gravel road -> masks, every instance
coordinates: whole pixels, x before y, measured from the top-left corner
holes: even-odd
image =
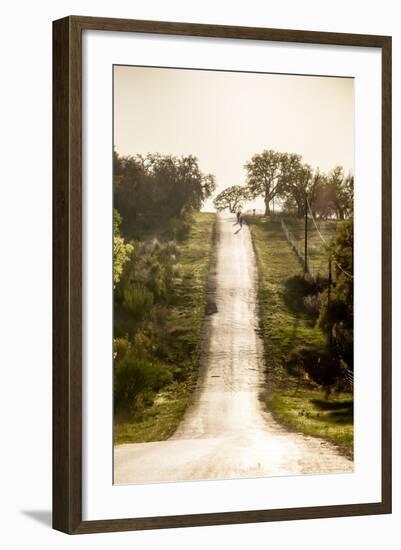
[[[197,386],[183,420],[172,438],[166,441],[116,446],[114,452],[114,483],[119,484],[187,480],[228,479],[234,478],[345,472],[353,471],[353,462],[340,455],[334,446],[323,440],[288,431],[274,421],[270,413],[264,410],[262,399],[266,386],[263,370],[262,343],[257,333],[257,310],[256,293],[257,279],[256,264],[249,230],[245,223],[241,229],[233,215],[220,214],[217,221],[215,250],[210,275],[207,314],[203,329],[200,374]]]

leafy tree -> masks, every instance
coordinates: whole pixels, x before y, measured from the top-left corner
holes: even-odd
[[[203,202],[211,195],[215,188],[215,181],[214,176],[202,173],[199,167],[197,158],[191,155],[179,157],[168,155],[153,154],[122,157],[114,152],[114,200],[116,208],[121,212],[123,219],[122,229],[126,235],[135,236],[136,229],[148,226],[163,225],[173,218],[182,216],[187,212],[194,209],[199,210]]]
[[[310,165],[303,163],[301,155],[292,154],[288,154],[283,169],[283,182],[282,194],[285,198],[285,206],[287,210],[295,210],[299,218],[305,215],[306,196],[314,216],[318,215],[318,209],[323,208],[324,200],[324,189],[326,185],[326,178],[324,174],[321,174],[319,170],[313,171]]]
[[[298,217],[302,217],[305,212],[305,200],[306,194],[311,192],[314,180],[312,169],[308,164],[303,164],[301,155],[291,154],[286,156],[283,166],[283,179],[282,192],[285,196],[290,197],[294,203],[295,203]]]
[[[326,184],[326,176],[317,169],[312,175],[306,190],[308,201],[312,211],[313,217],[321,217],[321,209],[324,208],[324,203],[322,203],[321,199],[323,195]]]
[[[313,199],[311,202],[314,216],[324,220],[331,218],[336,215],[335,209],[335,205],[333,199],[332,192],[328,185],[327,180],[327,176],[323,174],[319,174],[320,182],[316,187]]]
[[[220,193],[213,201],[214,205],[217,210],[223,210],[228,209],[231,213],[235,213],[239,209],[243,208],[243,202],[250,198],[250,194],[247,188],[242,186],[236,185],[227,188]]]
[[[345,176],[342,166],[336,166],[329,174],[327,180],[328,193],[333,205],[337,219],[343,220],[352,214],[353,206],[353,195],[354,179],[352,175]]]
[[[129,258],[134,249],[132,245],[126,242],[120,234],[120,227],[122,220],[120,215],[118,211],[114,208],[113,225],[113,282],[115,287],[119,283],[123,270],[125,264]]]
[[[314,217],[325,219],[334,217],[343,220],[352,215],[353,207],[353,188],[354,180],[352,175],[344,176],[342,167],[338,166],[327,175],[323,174],[318,170],[314,172],[310,166],[302,162],[302,158],[298,155],[287,155],[286,163],[283,167],[283,183],[281,192],[284,199],[284,210],[296,212],[298,217],[302,217],[305,213],[305,197],[307,196]]]
[[[254,155],[250,161],[245,164],[245,168],[247,172],[247,183],[249,191],[253,197],[259,196],[263,196],[265,204],[265,215],[270,215],[270,203],[274,198],[282,193],[285,180],[284,175],[284,171],[287,165],[288,159],[288,155],[271,150],[266,150],[261,153]]]

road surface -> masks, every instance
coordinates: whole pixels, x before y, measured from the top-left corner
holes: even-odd
[[[353,463],[339,454],[334,446],[322,440],[287,431],[274,421],[270,413],[264,410],[261,398],[265,390],[262,343],[257,333],[256,263],[248,227],[244,224],[241,230],[233,215],[219,215],[216,230],[216,242],[209,283],[207,314],[203,329],[201,360],[199,380],[183,420],[172,438],[166,441],[115,446],[114,457],[114,483],[121,484],[167,481],[224,479],[353,471]]]

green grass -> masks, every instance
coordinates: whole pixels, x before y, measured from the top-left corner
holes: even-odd
[[[301,273],[299,263],[286,240],[279,221],[256,216],[248,218],[258,265],[259,283],[258,293],[262,334],[265,345],[265,352],[269,365],[269,374],[274,377],[277,382],[283,374],[283,366],[292,349],[303,344],[323,349],[325,342],[325,337],[322,331],[316,327],[316,320],[301,311],[292,311],[286,304],[286,297],[285,282],[287,278]]]
[[[308,262],[310,270],[315,275],[328,276],[328,258],[326,248],[319,235],[314,225],[312,220],[308,219]],[[304,219],[297,218],[285,217],[284,220],[288,228],[293,235],[301,251],[304,252]],[[324,240],[329,243],[331,239],[336,233],[336,229],[341,222],[336,220],[329,220],[325,221],[318,221],[317,225]]]
[[[151,406],[145,407],[141,413],[136,415],[134,420],[127,421],[121,420],[115,423],[114,436],[114,441],[116,445],[126,443],[133,443],[159,441],[167,439],[172,436],[176,429],[179,422],[182,418],[188,402],[189,388],[183,383],[175,383],[159,392]]]
[[[284,425],[308,435],[322,437],[337,445],[340,451],[352,459],[353,453],[353,402],[352,395],[339,393],[326,398],[323,392],[316,389],[299,388],[295,391],[285,390],[275,391],[271,401],[271,406],[275,418]]]
[[[285,282],[289,277],[300,274],[299,262],[286,240],[279,221],[259,216],[251,216],[246,219],[250,228],[258,266],[259,282],[258,294],[259,304],[260,330],[264,345],[267,382],[267,392],[266,403],[277,420],[292,428],[308,434],[325,438],[337,444],[342,451],[348,455],[352,455],[353,429],[352,414],[342,416],[343,422],[339,422],[340,415],[335,414],[338,401],[352,402],[352,394],[335,394],[325,402],[325,406],[332,403],[334,407],[332,411],[328,408],[323,410],[318,401],[324,401],[324,390],[307,379],[291,376],[285,367],[286,362],[292,350],[298,346],[302,345],[323,351],[326,341],[325,336],[321,329],[316,326],[317,318],[300,308],[289,308]]]
[[[197,379],[201,328],[205,313],[207,288],[215,219],[214,213],[193,213],[191,227],[186,238],[177,244],[179,251],[173,290],[173,298],[165,313],[163,329],[163,344],[168,367],[174,374],[174,382],[151,395],[147,395],[143,403],[128,420],[115,417],[114,428],[114,444],[146,442],[165,440],[173,434],[184,416],[188,401]]]

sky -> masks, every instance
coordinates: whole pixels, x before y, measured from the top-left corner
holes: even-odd
[[[243,165],[255,154],[267,149],[300,154],[308,164],[325,172],[340,164],[348,172],[354,172],[354,80],[349,78],[305,76],[144,67],[116,66],[114,70],[114,147],[120,155],[129,155],[153,153],[177,155],[193,155],[198,158],[201,172],[215,174],[217,187],[214,196],[228,186],[245,184],[247,175]],[[204,206],[203,210],[213,210],[211,198]],[[262,200],[247,205],[262,209]]]

